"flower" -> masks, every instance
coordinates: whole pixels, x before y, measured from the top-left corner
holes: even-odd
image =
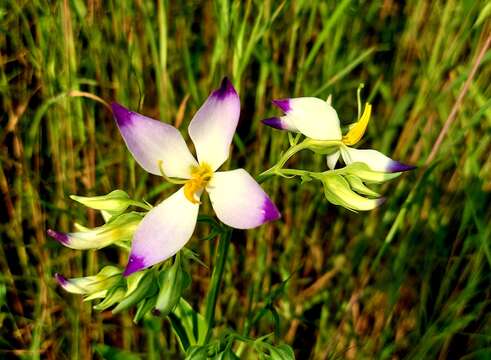
[[[229,80],[225,78],[222,82],[221,87],[212,93],[194,116],[189,126],[188,131],[197,153],[197,161],[191,154],[182,136],[175,127],[131,111],[116,103],[112,104],[113,114],[125,143],[135,159],[146,171],[183,185],[179,190],[148,212],[136,230],[133,239],[128,263],[123,275],[128,275],[167,259],[175,254],[188,242],[196,225],[201,194],[204,190],[208,191],[212,206],[218,218],[225,224],[237,229],[250,229],[279,218],[280,214],[276,207],[259,185],[244,168],[230,171],[217,171],[229,156],[229,148],[238,123],[240,112],[240,102],[239,97]]]
[[[371,105],[367,103],[364,110],[363,114],[357,122],[351,125],[349,131],[342,137],[339,119],[336,110],[330,105],[330,98],[326,101],[313,97],[302,97],[298,98],[272,100],[273,104],[280,108],[285,114],[284,116],[264,119],[262,123],[277,129],[299,132],[311,139],[325,141],[340,141],[333,153],[327,154],[327,164],[330,169],[334,169],[340,155],[346,165],[357,162],[366,163],[372,171],[387,172],[399,172],[414,169],[413,165],[409,166],[393,160],[378,151],[370,149],[357,149],[348,147],[357,143],[362,137],[368,124],[371,113]]]

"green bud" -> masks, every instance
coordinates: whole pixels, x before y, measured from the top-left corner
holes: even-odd
[[[96,310],[101,311],[108,309],[108,308],[113,306],[117,303],[118,303],[124,298],[126,291],[124,287],[120,286],[116,286],[108,290],[106,295],[103,301],[102,301],[98,304],[92,307]]]
[[[155,305],[154,314],[165,316],[169,314],[175,307],[178,303],[184,289],[189,283],[189,276],[182,268],[179,253],[175,259],[174,264],[160,273],[159,280],[160,291]]]
[[[137,323],[154,308],[156,302],[156,298],[154,295],[153,297],[149,297],[143,300],[138,304],[136,313],[132,321],[136,324]]]
[[[381,204],[384,200],[383,198],[377,199],[368,199],[361,196],[356,193],[350,188],[350,184],[344,178],[344,177],[338,174],[329,173],[325,173],[321,180],[324,186],[324,192],[327,200],[336,205],[342,206],[350,210],[361,211],[371,210]]]
[[[370,169],[368,165],[364,163],[357,162],[349,165],[344,168],[339,170],[338,173],[345,175],[354,175],[358,177],[363,181],[367,183],[381,183],[398,177],[402,173],[387,173],[374,171]]]
[[[128,289],[123,300],[113,309],[112,313],[115,314],[120,312],[136,304],[146,297],[153,296],[156,292],[157,288],[155,282],[154,271],[151,270],[147,271],[143,271],[135,273],[127,277],[128,285]]]
[[[73,195],[69,197],[87,207],[98,210],[105,211],[111,214],[115,214],[124,212],[127,208],[131,205],[132,201],[126,192],[121,190],[115,190],[107,194],[102,196],[88,197]]]
[[[380,197],[381,195],[367,187],[360,178],[354,175],[346,175],[345,178],[349,183],[350,187],[355,191],[360,194],[369,196],[374,197]]]

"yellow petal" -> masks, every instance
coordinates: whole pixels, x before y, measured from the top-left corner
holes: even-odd
[[[344,144],[350,146],[356,144],[363,136],[367,127],[371,114],[371,104],[366,103],[364,111],[360,119],[355,123],[351,126],[347,134],[343,136],[342,141]]]

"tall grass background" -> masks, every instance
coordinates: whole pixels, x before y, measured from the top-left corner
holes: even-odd
[[[52,279],[55,271],[71,277],[93,274],[109,262],[125,265],[126,256],[113,250],[80,252],[64,248],[45,236],[47,226],[70,232],[74,221],[96,227],[103,219],[70,200],[68,194],[101,195],[117,188],[127,190],[132,197],[158,203],[175,189],[160,178],[148,174],[135,163],[121,139],[110,112],[96,97],[121,103],[134,110],[178,126],[184,133],[195,111],[223,76],[229,76],[240,94],[242,106],[241,121],[226,168],[245,167],[255,176],[273,164],[288,146],[287,134],[262,126],[260,119],[278,114],[271,104],[273,98],[303,96],[332,97],[344,126],[356,120],[356,88],[364,82],[363,97],[374,104],[374,115],[362,144],[419,167],[380,189],[389,200],[375,212],[353,213],[331,205],[324,198],[319,184],[276,178],[263,184],[282,212],[282,220],[249,232],[235,231],[217,311],[218,329],[230,328],[251,337],[272,333],[271,341],[291,343],[299,359],[491,359],[490,285],[491,255],[491,52],[481,52],[489,38],[491,6],[485,1],[381,1],[162,1],[3,0],[0,5],[0,239],[0,358],[52,359],[115,358],[116,348],[135,358],[179,358],[179,347],[168,322],[155,317],[134,326],[131,313],[116,315],[95,312],[80,297],[63,292]],[[212,266],[216,241],[203,239],[209,230],[201,224],[188,246],[198,252],[205,265],[187,264],[194,282],[184,296],[196,309],[202,308]],[[289,162],[292,167],[325,169],[323,158],[307,152]],[[244,348],[243,358],[255,358],[254,353]],[[209,204],[202,212],[212,214]]]

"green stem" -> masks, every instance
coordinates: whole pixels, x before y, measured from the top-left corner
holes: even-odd
[[[218,248],[215,260],[215,266],[212,274],[210,287],[208,292],[205,313],[205,320],[207,324],[207,332],[204,341],[205,345],[210,339],[214,325],[214,321],[216,304],[219,292],[229,248],[232,230],[231,228],[226,228],[221,235],[219,241]]]
[[[270,177],[276,175],[280,175],[284,174],[283,167],[286,163],[293,155],[302,150],[309,148],[313,151],[319,152],[321,150],[328,149],[334,147],[341,146],[342,142],[338,140],[316,140],[308,138],[300,143],[292,146],[284,153],[276,164],[269,169],[260,174],[257,178],[258,183],[262,183]],[[293,175],[299,175],[298,173]]]
[[[302,142],[291,147],[284,153],[280,159],[274,166],[260,174],[257,179],[258,182],[261,183],[265,181],[268,178],[272,176],[277,175],[278,172],[293,155],[298,152],[308,147],[307,139]]]

